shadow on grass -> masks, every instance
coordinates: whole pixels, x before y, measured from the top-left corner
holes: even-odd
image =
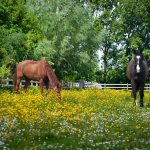
[[[0,87],[0,93],[6,92],[10,92],[13,93],[14,88],[12,87]]]
[[[71,145],[74,147],[76,147],[76,143],[80,142],[79,139],[71,137],[66,135],[66,137],[63,136],[65,135],[57,135],[53,133],[47,132],[49,133],[40,133],[40,135],[35,136],[33,135],[32,137],[28,137],[24,138],[26,137],[21,138],[17,141],[15,140],[14,142],[13,140],[9,143],[5,144],[7,145],[8,144],[10,149],[13,149],[15,146],[15,149],[65,149]]]

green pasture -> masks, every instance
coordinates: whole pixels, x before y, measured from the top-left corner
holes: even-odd
[[[1,89],[0,92],[0,149],[5,150],[71,150],[118,150],[124,150],[122,149],[131,150],[150,150],[150,92],[145,92],[144,108],[137,107],[133,106],[133,99],[129,91],[119,90],[100,90],[92,88],[93,89],[79,90],[62,90],[62,101],[58,101],[51,92],[46,96],[41,96],[39,92],[36,88],[32,88],[25,94],[22,90],[19,95],[14,95],[11,89]]]

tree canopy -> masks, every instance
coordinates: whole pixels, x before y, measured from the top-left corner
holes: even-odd
[[[88,0],[90,1],[84,0],[39,0],[1,0],[0,7],[0,63],[1,77],[9,72],[4,70],[11,61],[17,63],[26,59],[32,59],[36,60],[45,59],[51,64],[60,80],[73,81],[82,79],[91,81],[95,81],[103,83],[125,83],[128,81],[126,77],[126,69],[127,63],[132,57],[132,50],[139,50],[143,51],[145,58],[150,65],[150,18],[150,5],[147,0]],[[99,69],[99,62],[98,51],[102,51],[101,66]]]
[[[147,0],[143,0],[139,1],[135,0],[99,0],[97,1],[90,1],[94,13],[95,13],[99,14],[99,18],[96,22],[99,29],[106,29],[107,31],[107,36],[104,38],[102,46],[100,50],[103,51],[103,69],[100,70],[100,73],[103,78],[102,78],[101,82],[110,83],[116,83],[127,82],[127,79],[125,74],[127,63],[132,57],[132,51],[135,50],[142,50],[149,65],[150,61],[150,25],[149,17],[150,15],[150,5]]]

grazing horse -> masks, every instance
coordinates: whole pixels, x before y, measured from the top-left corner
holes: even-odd
[[[134,51],[134,59],[129,62],[127,68],[127,76],[131,82],[132,89],[132,93],[134,98],[134,105],[137,105],[136,96],[136,92],[139,91],[140,97],[140,107],[143,107],[143,103],[144,91],[145,81],[147,77],[148,73],[148,69],[147,62],[143,60],[143,56],[142,52],[138,51]]]
[[[37,61],[29,60],[25,60],[16,65],[16,67],[14,77],[14,87],[15,93],[18,93],[20,82],[22,78],[23,77],[24,77],[26,82],[25,83],[25,90],[27,90],[27,86],[28,87],[31,80],[39,81],[41,95],[43,92],[43,83],[45,83],[47,91],[49,87],[49,83],[50,83],[53,89],[58,95],[59,99],[62,97],[60,95],[61,87],[53,70],[51,66],[52,65],[49,65],[47,61],[43,60]]]

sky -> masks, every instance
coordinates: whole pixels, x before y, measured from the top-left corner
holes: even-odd
[[[97,55],[98,53],[99,60],[99,64],[98,64],[101,69],[102,67],[102,62],[103,62],[101,58],[102,58],[103,52],[99,50],[98,49]]]

